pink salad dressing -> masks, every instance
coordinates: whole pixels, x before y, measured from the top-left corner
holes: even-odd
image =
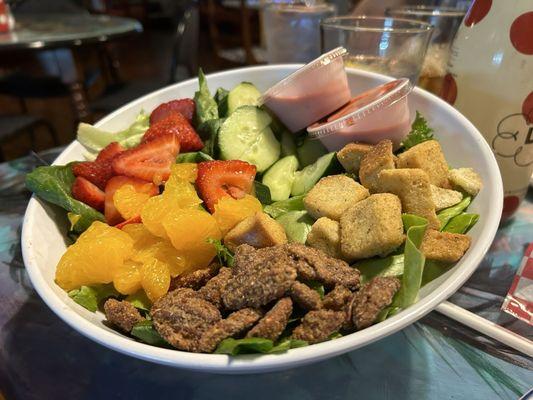
[[[407,79],[399,79],[369,90],[354,97],[348,104],[325,119],[308,127],[308,131],[311,137],[317,138],[331,151],[338,150],[350,142],[376,143],[383,139],[391,139],[397,147],[410,130],[410,115],[407,97],[412,88]]]
[[[346,52],[344,48],[338,48],[327,53],[301,68],[268,90],[262,97],[262,103],[272,110],[291,132],[296,132],[323,118],[346,104],[350,100],[351,95],[343,62],[342,57]]]

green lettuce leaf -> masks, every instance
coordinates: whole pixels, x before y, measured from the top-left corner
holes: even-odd
[[[176,160],[176,163],[197,163],[205,161],[212,161],[213,159],[212,157],[205,153],[201,152],[191,152],[187,153],[183,153],[179,154]]]
[[[369,281],[376,276],[387,277],[393,276],[398,277],[403,276],[404,266],[404,254],[397,254],[382,258],[374,258],[363,260],[353,265],[361,272],[361,285]]]
[[[305,195],[298,195],[290,198],[286,200],[278,201],[264,207],[264,212],[268,214],[273,218],[276,218],[290,211],[304,211],[305,209],[303,202]]]
[[[140,142],[144,134],[149,127],[149,115],[141,111],[134,122],[134,123],[124,130],[117,132],[111,132],[105,131],[85,123],[80,123],[78,127],[77,140],[86,147],[89,152],[95,155],[109,144],[116,141],[126,148],[131,148],[137,146]]]
[[[429,127],[425,118],[416,110],[416,116],[414,121],[412,124],[410,132],[406,138],[402,143],[402,147],[406,150],[425,141],[434,139],[432,131],[434,130]]]
[[[269,353],[274,347],[273,341],[268,339],[262,338],[247,338],[239,339],[227,338],[220,343],[215,351],[216,354],[226,354],[234,356],[240,354]]]
[[[460,202],[455,205],[448,208],[442,210],[437,213],[437,216],[440,222],[441,232],[446,226],[451,219],[461,214],[470,205],[472,197],[466,196]]]
[[[325,291],[324,287],[322,283],[318,281],[305,281],[305,283],[319,294],[321,299],[323,299],[325,294]]]
[[[308,345],[307,341],[300,340],[294,339],[286,338],[282,340],[272,348],[269,352],[270,353],[279,353],[287,351],[294,348],[304,347]]]
[[[95,221],[105,221],[104,215],[93,208],[73,198],[71,194],[71,188],[75,178],[72,172],[72,163],[64,166],[44,166],[36,168],[26,176],[26,187],[42,199],[58,206],[76,215],[75,222],[72,227],[72,231],[76,233],[80,233],[84,231]]]
[[[441,230],[445,232],[463,234],[467,233],[476,223],[479,219],[479,214],[462,213],[450,219],[446,226]]]
[[[196,127],[207,121],[219,118],[218,107],[216,102],[211,96],[204,73],[200,68],[198,74],[199,86],[199,90],[195,93],[194,98],[196,106]]]
[[[308,235],[311,230],[314,220],[306,211],[290,211],[275,218],[283,227],[286,233],[288,241],[291,242],[305,243]]]
[[[129,302],[136,308],[143,311],[149,311],[151,307],[152,303],[148,298],[143,290],[139,290],[139,291],[133,294],[127,296],[125,300]]]
[[[82,286],[78,289],[75,289],[68,292],[68,296],[74,300],[74,301],[88,310],[94,313],[98,308],[99,304],[109,297],[119,297],[120,295],[115,289],[112,284],[106,284],[102,285]]]
[[[234,256],[232,252],[218,239],[208,238],[207,242],[211,244],[216,248],[218,261],[222,265],[232,267],[234,263]]]
[[[161,347],[170,347],[168,343],[161,337],[154,327],[152,321],[148,320],[143,321],[139,322],[132,328],[131,335],[145,343],[156,346]]]
[[[218,113],[220,117],[226,117],[228,112],[228,104],[227,100],[229,92],[229,91],[221,87],[217,89],[217,90],[214,97],[218,107]]]
[[[256,180],[255,182],[254,180],[254,194],[260,202],[264,205],[268,205],[272,203],[271,193],[269,187],[260,182]]]
[[[407,233],[404,251],[404,270],[400,289],[395,296],[392,307],[399,307],[404,309],[416,302],[421,285],[425,261],[425,255],[419,250],[423,237],[429,222],[425,219],[416,215],[404,214],[402,218]]]
[[[218,133],[220,128],[225,120],[226,119],[213,119],[203,122],[198,128],[198,132],[201,137],[204,141],[204,147],[202,150],[202,152],[214,158],[218,158],[218,148],[217,144],[218,140]]]

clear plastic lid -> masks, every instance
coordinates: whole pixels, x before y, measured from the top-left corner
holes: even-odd
[[[406,97],[413,88],[408,78],[402,78],[379,86],[364,92],[353,98],[348,104],[322,120],[308,127],[307,130],[311,138],[320,138],[331,134],[337,131],[355,124],[369,115],[375,112],[385,109]]]
[[[306,74],[317,69],[328,65],[333,61],[347,54],[347,50],[342,47],[338,47],[324,54],[300,68],[273,86],[264,93],[259,100],[259,105],[262,105],[268,102],[269,98],[275,97],[285,90],[291,87],[291,85],[297,84],[296,80],[303,78]]]

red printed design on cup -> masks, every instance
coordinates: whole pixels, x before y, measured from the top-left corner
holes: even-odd
[[[521,53],[528,55],[533,55],[533,11],[522,14],[515,19],[511,25],[509,33],[511,42],[515,49]]]
[[[489,12],[492,5],[492,0],[474,0],[474,2],[471,6],[464,20],[465,26],[470,27],[478,23],[485,18],[485,17]]]
[[[457,97],[457,85],[455,79],[449,72],[444,78],[443,86],[442,88],[440,97],[453,106]]]
[[[533,124],[533,91],[529,93],[529,94],[524,101],[522,105],[522,113],[528,124]]]

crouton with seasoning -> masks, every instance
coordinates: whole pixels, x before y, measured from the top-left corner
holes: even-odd
[[[353,179],[344,175],[334,175],[322,178],[309,192],[304,200],[304,205],[309,214],[314,218],[327,217],[335,220],[339,220],[344,211],[353,205],[369,196],[368,190]]]
[[[256,248],[263,248],[287,243],[287,237],[284,228],[275,220],[263,212],[259,212],[254,215],[247,218],[242,221],[229,231],[224,238],[224,244],[233,252],[240,244],[248,244]]]
[[[337,158],[345,170],[349,173],[358,174],[362,157],[374,146],[368,144],[353,142],[355,143],[350,143],[345,146],[337,152]]]
[[[386,193],[392,193],[396,195],[400,198],[403,212],[417,215],[427,219],[431,228],[440,229],[440,223],[436,215],[435,206],[432,196],[429,179],[427,173],[421,169],[398,169],[394,170],[384,170],[379,174],[378,191]]]
[[[319,250],[332,257],[337,258],[342,258],[340,248],[340,227],[339,222],[325,217],[321,217],[312,226],[311,230],[308,235],[306,243],[307,245]]]
[[[383,194],[376,194],[356,204],[343,214],[340,221],[341,233],[341,251],[344,259],[352,261],[375,256],[386,256],[403,243],[404,239],[400,200],[396,195],[385,193]]]
[[[471,243],[471,239],[468,235],[436,231],[438,230],[428,229],[424,236],[420,249],[427,259],[449,263],[453,263],[459,261],[469,248]]]
[[[421,143],[398,155],[397,168],[423,169],[427,174],[431,183],[439,187],[449,188],[450,186],[448,180],[448,165],[439,143],[435,140],[430,140]]]
[[[462,193],[454,190],[441,188],[431,184],[430,186],[432,197],[435,206],[436,212],[446,208],[453,206],[461,201],[463,197]]]
[[[453,169],[448,172],[448,177],[452,185],[463,190],[467,193],[473,196],[477,195],[482,188],[482,180],[480,176],[471,168],[459,168],[457,169]]]
[[[395,157],[392,152],[393,148],[393,143],[389,140],[383,140],[374,146],[362,157],[359,172],[359,177],[362,184],[365,187],[372,193],[376,193],[377,191],[378,175],[382,170],[393,169],[395,168]]]

